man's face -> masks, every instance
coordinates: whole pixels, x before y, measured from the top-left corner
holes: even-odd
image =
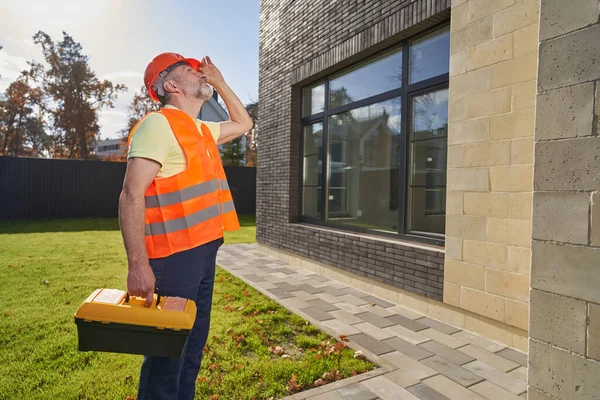
[[[197,98],[205,101],[209,100],[213,93],[213,88],[207,83],[206,76],[202,73],[194,69],[188,65],[181,65],[173,70],[172,79],[178,82],[183,91],[183,94],[187,97]]]

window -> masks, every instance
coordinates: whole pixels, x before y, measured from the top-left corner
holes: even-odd
[[[120,144],[109,144],[102,146],[98,146],[98,151],[107,151],[118,150],[122,147],[121,146]]]
[[[303,136],[301,214],[303,220],[358,231],[366,231],[436,242],[443,240],[445,220],[446,167],[448,112],[449,28],[443,27],[402,44],[379,55],[303,88],[302,93],[302,132]]]
[[[328,199],[329,220],[347,225],[393,231],[397,231],[397,210],[389,210],[389,199],[398,196],[397,186],[392,187],[391,174],[398,161],[392,158],[392,149],[398,146],[401,132],[401,99],[398,97],[354,109],[328,117],[328,146],[330,150],[327,165],[329,173]]]
[[[106,145],[98,146],[98,151],[102,152],[103,151],[108,151],[119,150],[120,148],[120,144],[116,144],[112,145]]]
[[[402,84],[402,51],[392,51],[366,63],[358,66],[337,76],[332,77],[329,84],[329,107],[331,109],[358,101],[382,93],[395,89],[400,88]]]
[[[303,179],[303,215],[317,217],[321,215],[321,205],[319,200],[322,192],[322,148],[323,126],[322,122],[304,126]]]
[[[410,174],[408,190],[408,231],[416,232],[444,234],[445,220],[445,206],[447,151],[448,97],[448,89],[442,89],[411,97],[411,127],[409,131],[410,149],[410,161],[409,168]]]

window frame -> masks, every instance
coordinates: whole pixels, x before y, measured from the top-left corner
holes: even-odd
[[[361,60],[348,67],[333,72],[325,76],[302,85],[301,89],[308,87],[324,84],[325,97],[324,102],[324,111],[316,114],[303,117],[300,110],[300,124],[299,169],[300,173],[299,186],[298,218],[299,222],[350,232],[369,234],[392,239],[442,246],[445,244],[445,235],[433,234],[419,234],[415,232],[407,232],[407,212],[410,163],[409,150],[409,132],[412,119],[411,110],[412,97],[449,88],[449,73],[442,74],[410,85],[409,74],[410,70],[409,59],[411,42],[445,28],[451,28],[448,20],[416,35],[403,40]],[[329,139],[329,117],[333,115],[392,99],[397,97],[401,97],[401,136],[405,139],[400,141],[400,157],[402,161],[399,166],[398,197],[397,207],[398,211],[397,232],[372,229],[349,225],[325,220],[328,213],[328,197],[330,174],[329,162],[331,154]],[[330,109],[329,106],[329,83],[331,79],[339,76],[344,72],[394,50],[402,50],[402,87]],[[323,185],[319,201],[321,208],[320,217],[302,216],[304,196],[303,172],[304,154],[304,127],[319,122],[323,124],[321,152],[320,156],[323,163],[321,174],[321,181]],[[299,90],[301,97],[304,90]]]

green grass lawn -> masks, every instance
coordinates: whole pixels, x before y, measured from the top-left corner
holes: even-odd
[[[94,352],[78,352],[77,347],[77,333],[73,318],[75,311],[93,290],[100,287],[124,289],[126,280],[126,260],[117,221],[113,219],[0,222],[0,388],[0,399],[135,399],[141,356]],[[337,379],[375,368],[370,362],[353,358],[353,351],[338,344],[326,335],[221,269],[218,268],[213,307],[212,325],[197,386],[197,399],[264,399],[284,397],[297,386],[307,388],[324,375],[329,379]],[[254,216],[241,217],[242,230],[226,236],[226,244],[254,242],[255,238]]]

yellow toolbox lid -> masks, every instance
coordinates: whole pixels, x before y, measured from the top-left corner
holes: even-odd
[[[145,298],[131,297],[127,303],[126,299],[127,295],[124,290],[100,288],[94,291],[77,310],[75,318],[90,322],[115,323],[155,327],[160,329],[189,330],[193,327],[196,315],[196,306],[194,301],[184,298],[163,296],[157,308],[156,303],[158,297],[155,293],[152,307],[145,307]]]

